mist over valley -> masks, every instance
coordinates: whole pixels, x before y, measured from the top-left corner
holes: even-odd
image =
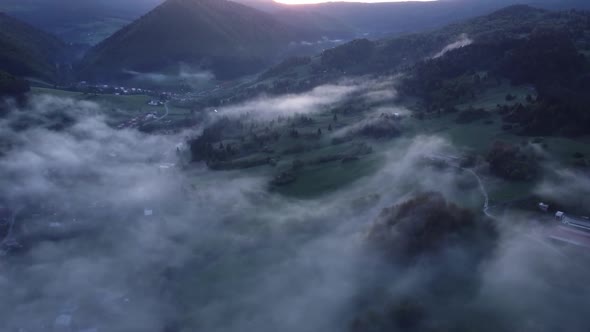
[[[11,2],[2,0],[0,20],[0,317],[1,332],[38,332],[339,331],[359,332],[422,331],[586,331],[590,291],[585,282],[590,273],[590,117],[587,91],[590,81],[590,15],[584,2],[532,1],[528,4],[471,0],[381,3],[330,3],[290,6],[267,1],[179,0],[137,2],[43,1]],[[63,32],[62,17],[69,17],[68,32]],[[62,10],[44,14],[45,8]]]

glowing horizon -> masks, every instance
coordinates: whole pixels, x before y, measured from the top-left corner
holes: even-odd
[[[373,3],[396,2],[423,1],[421,2],[432,1],[438,1],[436,0],[273,0],[276,2],[284,4],[296,5],[303,4],[312,4],[330,2],[354,2]]]

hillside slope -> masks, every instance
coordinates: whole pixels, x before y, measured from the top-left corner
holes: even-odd
[[[240,4],[223,0],[169,0],[130,25],[121,30],[91,50],[82,63],[81,72],[83,77],[93,79],[122,78],[126,71],[152,72],[164,70],[181,62],[187,64],[213,71],[218,78],[229,78],[259,70],[287,47],[290,42],[305,37],[288,26],[277,21],[267,14]]]
[[[85,44],[90,44],[94,45],[155,7],[160,4],[163,0],[78,0],[1,0],[0,4],[0,10],[43,30],[49,32],[70,43]]]
[[[557,12],[516,4],[491,14],[448,26],[430,32],[377,40],[359,39],[325,51],[315,57],[289,59],[261,75],[256,85],[223,97],[233,100],[242,100],[262,92],[269,94],[298,92],[351,76],[395,76],[402,73],[397,89],[401,97],[418,100],[417,109],[431,114],[452,113],[466,105],[477,104],[491,94],[503,91],[500,100],[496,97],[493,107],[499,106],[506,129],[522,135],[563,135],[572,136],[590,134],[590,114],[587,110],[590,103],[587,92],[590,80],[590,12],[568,11]],[[487,113],[473,110],[462,115],[460,122],[469,121]],[[516,88],[526,92],[520,102],[515,103],[512,94]]]
[[[424,33],[412,34],[376,40],[358,39],[334,48],[326,50],[316,57],[314,62],[316,74],[331,73],[335,75],[348,74],[393,73],[408,69],[418,63],[439,57],[451,50],[464,47],[475,48],[481,45],[494,45],[503,43],[507,44],[506,52],[525,40],[527,36],[539,29],[547,29],[563,31],[575,41],[580,51],[587,52],[590,48],[588,44],[588,35],[590,28],[588,21],[588,15],[584,12],[553,12],[522,5],[516,5],[499,10],[488,15],[482,16],[459,23],[448,25],[443,28]],[[276,75],[284,75],[284,72]],[[293,68],[286,68],[287,71]]]
[[[441,0],[433,2],[410,1],[374,3],[350,2],[342,2],[336,1],[317,4],[299,5],[285,5],[269,0],[235,0],[254,7],[263,9],[284,18],[283,11],[306,13],[309,18],[307,22],[314,24],[314,15],[327,18],[333,21],[344,22],[359,36],[366,35],[372,38],[380,38],[384,36],[414,32],[419,32],[440,27],[461,20],[481,15],[512,5],[525,3],[536,7],[559,10],[578,9],[590,9],[590,2],[585,0],[529,0],[525,1],[517,0]]]
[[[57,80],[58,71],[56,64],[62,62],[64,58],[66,46],[62,41],[55,37],[7,15],[0,13],[0,69],[17,76],[28,76],[53,81]]]

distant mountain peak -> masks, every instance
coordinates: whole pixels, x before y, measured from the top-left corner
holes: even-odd
[[[165,70],[179,63],[183,63],[213,71],[218,77],[231,77],[254,72],[263,68],[287,47],[289,43],[297,39],[297,30],[278,21],[269,14],[232,1],[220,0],[168,0],[150,12],[107,39],[90,51],[82,65],[82,73],[85,78],[94,79],[104,79],[119,75],[130,70],[144,72]]]

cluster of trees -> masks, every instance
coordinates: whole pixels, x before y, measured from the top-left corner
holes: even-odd
[[[418,290],[404,287],[399,294],[390,295],[391,288],[387,280],[374,282],[376,289],[360,296],[358,314],[354,316],[348,329],[352,332],[412,331],[460,331],[455,322],[443,319],[439,321],[433,317],[435,310],[440,315],[440,306],[449,306],[459,303],[468,303],[470,297],[477,293],[479,282],[478,274],[474,272],[482,262],[493,254],[498,238],[498,233],[492,222],[446,200],[442,193],[432,192],[420,193],[405,202],[384,209],[370,230],[367,239],[369,247],[377,252],[387,265],[399,267],[413,266],[419,259],[421,268],[420,272],[424,279],[416,282]],[[399,276],[400,269],[396,269],[394,280]]]
[[[444,246],[459,245],[473,246],[472,251],[476,248],[480,248],[485,244],[492,244],[497,235],[491,223],[481,221],[479,217],[469,210],[460,207],[453,203],[447,201],[441,193],[433,192],[428,192],[417,195],[404,203],[383,209],[370,231],[367,239],[371,245],[377,248],[388,257],[392,258],[413,259],[422,255],[435,252]]]
[[[492,146],[486,158],[490,166],[490,171],[494,174],[505,179],[513,181],[526,181],[534,179],[538,175],[539,167],[536,154],[533,148],[529,146],[520,146],[501,141],[497,141]]]
[[[587,92],[590,86],[589,82],[580,82],[580,80],[575,80],[577,86],[553,85],[542,86],[538,90],[538,97],[535,103],[529,104],[522,108],[518,118],[518,123],[521,125],[523,134],[532,135],[550,135],[555,134],[569,136],[585,135],[590,134],[590,114],[589,110],[590,102],[590,96]]]
[[[535,29],[526,39],[515,45],[500,61],[498,71],[501,75],[509,78],[515,84],[533,84],[538,87],[547,85],[562,84],[571,85],[571,79],[576,77],[587,69],[588,65],[584,56],[580,54],[573,40],[567,32],[551,28]]]
[[[259,152],[270,154],[274,154],[275,150],[271,147],[283,137],[289,137],[295,144],[279,152],[283,154],[298,154],[317,147],[318,141],[323,135],[324,130],[332,131],[332,123],[325,128],[315,128],[311,130],[301,131],[297,128],[301,126],[310,126],[314,124],[314,120],[310,117],[305,115],[298,115],[287,118],[280,116],[276,119],[268,122],[248,121],[248,116],[237,118],[224,117],[214,122],[203,130],[202,134],[188,140],[193,162],[205,161],[213,169],[244,168],[264,164],[274,164],[273,160],[266,159],[256,160],[245,159],[248,155]],[[311,144],[305,144],[306,141],[316,142]],[[231,162],[238,159],[242,159],[237,163]]]
[[[403,93],[420,97],[425,103],[428,110],[437,110],[449,107],[474,99],[476,95],[488,88],[501,84],[500,78],[493,76],[493,71],[508,50],[514,45],[515,40],[502,39],[486,42],[478,42],[447,53],[443,56],[418,62],[411,70],[411,75],[406,78],[401,88]]]
[[[456,35],[444,33],[423,33],[402,36],[394,38],[372,41],[365,39],[359,39],[326,51],[321,54],[321,64],[316,68],[316,72],[328,72],[332,71],[362,74],[372,73],[383,74],[394,73],[411,65],[418,59],[422,59],[431,56],[446,45],[452,42]]]
[[[234,122],[227,118],[223,118],[204,129],[201,135],[188,141],[193,161],[226,160],[225,153],[224,153],[214,147],[214,144],[219,143],[223,138],[224,130],[227,130]]]
[[[474,99],[477,95],[489,88],[499,85],[504,78],[516,85],[528,84],[536,89],[537,98],[527,97],[527,103],[500,107],[504,120],[509,126],[520,125],[520,134],[531,135],[580,135],[590,133],[590,113],[588,109],[590,98],[587,92],[590,87],[590,65],[583,55],[579,53],[576,41],[566,30],[540,28],[534,30],[525,38],[513,39],[500,36],[493,38],[489,36],[484,40],[451,52],[439,58],[427,60],[419,63],[412,69],[412,75],[405,80],[402,90],[406,94],[419,96],[424,102],[428,111],[438,111],[451,108],[460,103]],[[456,122],[465,123],[486,116],[483,112],[472,112],[460,114]],[[515,96],[507,95],[507,101],[512,102]]]
[[[574,40],[567,31],[548,29],[537,29],[525,41],[506,56],[501,64],[500,72],[511,79],[513,83],[518,84],[528,83],[536,87],[538,96],[535,102],[529,101],[528,105],[517,105],[517,109],[505,117],[505,121],[520,124],[522,133],[528,135],[547,135],[556,134],[572,136],[590,134],[590,113],[587,108],[590,104],[590,97],[587,92],[590,87],[590,64],[586,59],[584,55],[580,54]]]
[[[502,117],[505,129],[513,129],[521,135],[534,136],[560,135],[567,136],[577,136],[590,134],[590,113],[588,109],[590,98],[586,91],[590,86],[590,82],[586,83],[581,80],[574,80],[575,87],[564,84],[550,84],[541,86],[537,89],[538,97],[527,96],[526,103],[517,103],[509,105],[497,105],[497,111]]]
[[[274,127],[276,121],[271,121],[265,125],[255,121],[250,123],[245,119],[240,119],[230,118],[225,116],[206,127],[200,136],[188,140],[192,156],[192,160],[196,162],[201,161],[213,162],[222,161],[226,161],[244,156],[249,153],[260,151],[267,149],[267,145],[278,140],[282,136]],[[279,119],[279,123],[285,121]]]
[[[452,44],[461,34],[467,34],[473,39],[482,43],[483,47],[473,51],[477,52],[479,56],[466,55],[467,61],[466,65],[470,66],[475,61],[482,63],[496,60],[498,55],[502,56],[502,49],[508,46],[503,43],[515,43],[525,35],[532,33],[537,27],[553,27],[565,31],[576,39],[577,45],[587,44],[584,33],[587,26],[589,14],[581,12],[571,12],[555,14],[550,12],[526,6],[512,6],[489,15],[477,18],[463,23],[451,25],[433,32],[410,35],[376,41],[361,39],[353,41],[322,53],[320,70],[326,70],[374,72],[392,72],[414,64],[417,59],[425,59],[433,56],[447,45]],[[463,64],[459,61],[452,66],[448,67],[447,71],[456,71]]]

